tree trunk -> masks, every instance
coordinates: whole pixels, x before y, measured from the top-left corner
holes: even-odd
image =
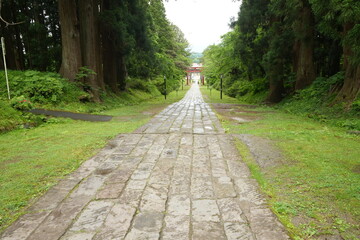
[[[335,39],[332,41],[328,55],[328,63],[326,69],[326,76],[331,76],[339,72],[340,70],[340,62],[342,53],[341,44],[339,40]]]
[[[266,102],[271,103],[276,103],[280,102],[283,98],[283,95],[285,91],[283,77],[283,64],[281,61],[278,61],[274,62],[273,68],[269,74],[268,72],[270,86],[269,93],[267,97]]]
[[[103,53],[103,60],[104,80],[105,84],[110,87],[110,88],[114,93],[118,93],[119,91],[118,85],[117,82],[116,59],[116,54],[114,51],[113,41],[111,39],[111,33],[106,30],[104,27],[102,33],[103,49],[102,47]]]
[[[16,58],[16,49],[15,40],[14,42],[12,31],[7,31],[7,32],[4,38],[6,54],[6,58],[7,68],[10,69],[14,70],[18,70]]]
[[[360,90],[360,64],[355,64],[351,62],[351,57],[353,56],[353,52],[351,48],[351,46],[345,45],[343,49],[344,58],[344,62],[345,76],[344,83],[340,91],[339,92],[335,101],[339,101],[348,103],[349,104],[356,99],[359,94]],[[344,25],[344,36],[346,36],[350,30],[354,27],[354,23],[348,23]]]
[[[310,85],[314,80],[316,76],[313,58],[314,50],[314,17],[310,6],[308,0],[303,0],[303,6],[299,14],[299,28],[298,33],[300,37],[298,40],[297,48],[298,52],[294,53],[297,58],[296,63],[296,79],[295,90],[300,90],[305,88]]]
[[[83,65],[92,70],[97,74],[88,75],[85,79],[85,83],[90,87],[95,101],[100,101],[100,95],[99,91],[104,88],[104,82],[102,76],[102,67],[100,49],[100,42],[98,24],[98,7],[97,0],[79,0],[79,12],[80,26],[81,46]]]
[[[125,91],[127,87],[126,80],[128,74],[127,73],[126,63],[125,61],[125,57],[122,53],[120,56],[120,53],[117,59],[118,62],[117,67],[118,82],[120,90]]]
[[[337,100],[347,103],[351,103],[356,99],[359,94],[360,90],[360,65],[355,66],[350,64],[346,71],[344,83],[339,93],[338,92]]]
[[[115,46],[114,41],[114,37],[110,27],[107,22],[101,22],[102,25],[100,27],[101,31],[102,49],[103,66],[104,78],[104,82],[109,88],[110,86],[111,91],[115,93],[119,93],[119,89],[117,83],[116,59]],[[102,0],[102,11],[106,11],[111,10],[110,0]]]
[[[24,70],[25,63],[24,56],[24,52],[22,40],[20,36],[20,25],[16,25],[14,26],[13,27],[14,37],[15,43],[13,44],[17,46],[15,47],[16,65],[16,69],[19,70]],[[11,1],[11,8],[13,19],[14,22],[18,22],[17,14],[19,13],[15,10],[17,10],[17,6],[15,6],[14,1]]]
[[[79,70],[82,65],[80,38],[79,25],[77,11],[76,1],[72,0],[58,0],[59,11],[59,15],[61,28],[62,52],[62,61],[60,69],[60,73],[63,77],[68,79],[74,81]]]

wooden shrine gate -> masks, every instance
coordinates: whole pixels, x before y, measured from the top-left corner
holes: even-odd
[[[203,68],[200,64],[200,66],[195,65],[197,66],[192,65],[194,66],[188,68],[186,72],[187,72],[186,79],[186,85],[189,85],[192,80],[193,80],[192,77],[194,73],[196,74],[200,74],[200,80],[200,81],[203,86],[205,82],[204,81],[204,77],[201,73],[203,69]]]

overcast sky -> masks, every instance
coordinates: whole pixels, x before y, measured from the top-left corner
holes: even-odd
[[[201,52],[208,46],[215,43],[219,43],[221,36],[229,31],[230,17],[237,17],[241,1],[223,0],[169,0],[168,2],[164,1],[167,17],[170,21],[179,27],[184,33],[191,46],[192,52]]]

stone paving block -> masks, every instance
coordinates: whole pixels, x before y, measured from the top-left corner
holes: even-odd
[[[203,127],[196,127],[194,128],[193,129],[193,133],[196,134],[203,134],[205,131]]]
[[[89,201],[89,198],[83,197],[85,198],[76,198],[74,199],[68,198],[49,214],[34,232],[27,238],[28,240],[51,239],[59,239],[63,235],[77,215]]]
[[[190,200],[188,196],[186,195],[174,195],[169,198],[167,213],[168,211],[168,214],[178,216],[186,216],[190,215]]]
[[[141,199],[141,198],[143,191],[141,190],[136,190],[125,188],[123,192],[121,194],[119,198],[119,203],[126,204],[131,205],[129,206],[137,207]]]
[[[192,178],[191,183],[191,195],[193,199],[197,199],[212,198],[215,196],[213,189],[211,180],[209,181],[205,181],[202,179]]]
[[[50,211],[43,211],[39,212],[32,212],[25,215],[21,217],[21,218],[8,228],[5,231],[0,237],[0,239],[5,240],[22,240],[27,238],[50,213]]]
[[[195,222],[204,222],[208,221],[215,222],[220,222],[220,213],[217,204],[216,205],[216,200],[194,200],[192,203],[192,216]]]
[[[144,157],[142,162],[145,163],[150,163],[155,164],[159,158],[160,152],[162,151],[162,147],[161,149],[158,153],[154,153],[148,152],[147,153]]]
[[[171,215],[167,215],[164,220],[165,224],[165,226],[162,232],[162,240],[187,240],[191,238],[189,238],[190,232],[190,216],[178,215],[175,216]]]
[[[106,217],[114,203],[110,201],[92,201],[83,211],[79,217],[70,229],[70,231],[95,231],[101,227]]]
[[[114,153],[112,154],[107,157],[107,161],[114,162],[123,162],[123,161],[126,157],[126,155]]]
[[[114,153],[121,155],[129,155],[136,146],[137,145],[124,145],[126,146],[122,146],[122,147],[115,150]]]
[[[119,167],[125,169],[134,170],[139,163],[144,159],[141,157],[128,156]]]
[[[96,195],[96,199],[114,199],[118,198],[125,185],[125,183],[110,183],[108,184],[104,184],[102,188],[100,189]]]
[[[95,234],[95,232],[91,233],[84,233],[80,232],[80,233],[73,232],[69,232],[59,240],[92,240]]]
[[[84,165],[86,162],[85,163],[78,168],[78,169],[71,173],[68,177],[68,179],[76,180],[80,181],[87,177],[91,175],[98,165],[94,166],[88,166]]]
[[[259,206],[255,206],[250,209],[250,216],[248,217],[251,228],[255,235],[257,240],[286,240],[290,239],[285,232],[282,225],[279,222],[276,217],[269,208]]]
[[[192,235],[192,239],[195,240],[225,240],[227,239],[222,225],[220,222],[207,222],[203,221],[205,222],[193,222],[192,225],[193,232]]]
[[[113,207],[107,216],[105,221],[103,225],[96,235],[93,240],[106,240],[119,239],[123,239],[130,228],[131,222],[136,211],[136,208],[126,204],[122,204],[116,203]]]
[[[66,179],[62,180],[55,186],[46,192],[46,194],[41,197],[37,202],[28,209],[29,212],[43,211],[48,210],[53,210],[62,201],[64,200],[69,193],[80,181],[81,180],[75,179]]]
[[[100,164],[106,160],[106,156],[107,155],[103,156],[99,155],[101,156],[97,156],[90,159],[85,162],[81,165],[81,168],[86,169],[89,171],[93,171],[92,170],[97,168]]]
[[[120,167],[120,168],[115,170],[110,174],[109,175],[105,181],[105,183],[109,184],[114,183],[126,183],[130,177],[132,173],[133,172],[129,169]]]
[[[178,155],[186,156],[191,157],[192,157],[192,146],[190,146],[183,144],[185,145],[180,145],[179,152],[178,150]]]
[[[171,169],[167,170],[169,171],[158,170],[153,172],[150,178],[149,179],[148,183],[151,184],[158,184],[162,185],[167,186],[170,184],[171,178]]]
[[[150,169],[150,167],[147,169],[143,169],[139,168],[135,170],[131,176],[131,179],[136,180],[144,180],[148,178],[149,178],[149,177],[151,173],[152,167],[152,165]]]
[[[225,222],[224,225],[226,235],[228,240],[255,240],[255,238],[254,238],[251,230],[248,225],[249,224],[244,223],[232,222]]]
[[[124,143],[118,146],[122,147],[124,145],[135,145],[140,141],[143,136],[144,135],[138,134],[124,134],[120,135],[122,136],[127,140],[123,142]]]
[[[192,146],[193,142],[193,136],[191,135],[184,135],[181,137],[181,141],[180,143],[181,145]]]
[[[170,185],[170,191],[171,195],[185,194],[189,193],[190,189],[190,174],[184,173],[185,174],[181,177],[175,177],[174,175]]]
[[[244,219],[241,217],[242,213],[242,211],[239,205],[239,203],[237,199],[235,198],[227,198],[223,199],[218,199],[217,201],[220,211],[223,221],[228,222],[234,222],[245,223]]]
[[[168,189],[162,185],[148,185],[145,190],[142,197],[140,204],[140,211],[145,212],[164,212],[166,207],[167,195]]]
[[[213,166],[211,170],[212,176],[216,178],[219,178],[223,176],[227,176],[227,173],[225,169],[221,167],[215,167]]]
[[[147,212],[143,213],[139,213],[139,214],[135,216],[133,225],[130,231],[126,236],[125,239],[128,240],[143,240],[147,239],[151,240],[154,239],[159,239],[161,227],[162,227],[162,223],[163,215],[162,213],[152,212]]]
[[[133,190],[143,190],[145,188],[146,184],[146,180],[129,180],[127,184],[126,188]]]
[[[98,166],[94,172],[95,175],[104,175],[104,176],[109,174],[113,172],[118,167],[119,163],[117,162],[103,162]]]
[[[214,182],[213,186],[215,194],[218,198],[227,198],[236,197],[237,195],[235,191],[234,186],[230,178],[225,175],[225,176],[214,178]]]
[[[74,199],[80,197],[85,197],[83,196],[91,197],[95,195],[98,190],[102,185],[104,183],[105,179],[103,176],[100,176],[92,175],[79,184],[75,190],[71,193],[70,197]]]
[[[228,168],[229,170],[229,174],[234,178],[250,178],[251,174],[248,168],[245,163],[243,163],[234,159],[232,159],[227,161]]]
[[[239,199],[242,201],[246,201],[250,203],[252,204],[250,205],[262,205],[266,203],[266,201],[264,197],[259,191],[257,182],[253,179],[247,179],[239,178],[234,181],[237,189],[239,193]]]
[[[223,158],[223,155],[219,145],[218,145],[214,143],[209,143],[209,148],[210,156],[211,158],[215,158],[219,159]]]

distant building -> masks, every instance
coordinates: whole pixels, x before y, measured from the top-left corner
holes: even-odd
[[[201,63],[192,63],[192,65],[187,71],[187,84],[189,84],[189,82],[196,83],[200,83],[200,80],[204,85],[203,80],[203,76],[201,74],[203,68],[203,64]]]

